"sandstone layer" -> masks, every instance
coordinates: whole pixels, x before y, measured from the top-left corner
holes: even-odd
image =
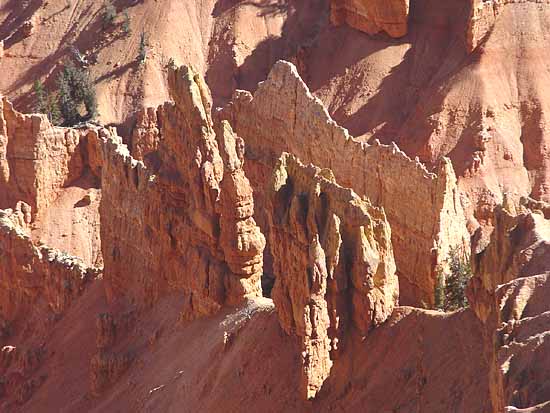
[[[86,288],[100,276],[100,269],[89,267],[80,259],[43,245],[38,246],[34,245],[28,233],[27,224],[31,221],[19,209],[14,210],[0,210],[0,396],[0,401],[8,399],[14,402],[0,403],[2,411],[17,411],[18,406],[29,400],[46,379],[46,375],[36,373],[46,356],[47,344],[39,338],[55,327],[56,323],[83,294]]]
[[[398,38],[407,35],[409,10],[409,0],[331,0],[331,20],[332,24],[339,25],[345,23],[354,28],[369,34],[376,34],[382,31],[386,32],[390,37]]]
[[[454,172],[450,162],[443,159],[436,174],[429,172],[420,162],[411,159],[394,145],[368,144],[357,141],[331,119],[322,103],[312,95],[292,64],[280,61],[274,66],[267,80],[260,84],[254,95],[244,91],[238,91],[229,105],[222,111],[221,116],[230,120],[236,132],[246,143],[246,172],[257,195],[258,219],[263,229],[267,220],[262,214],[266,200],[262,190],[281,152],[293,153],[304,162],[331,169],[340,185],[354,189],[360,196],[367,196],[373,204],[383,207],[392,230],[392,241],[401,287],[401,299],[404,304],[432,305],[437,266],[445,263],[452,248],[457,246],[468,251],[469,239]]]
[[[275,170],[270,205],[270,243],[276,279],[272,295],[282,327],[288,333],[300,336],[303,371],[302,388],[306,398],[314,398],[329,374],[336,354],[343,351],[346,335],[352,324],[363,336],[390,317],[398,298],[398,286],[391,242],[391,232],[383,210],[373,207],[368,200],[363,200],[351,190],[337,186],[331,171],[304,165],[292,155],[283,154]]]

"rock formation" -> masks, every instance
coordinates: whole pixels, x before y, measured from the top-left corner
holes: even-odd
[[[524,411],[546,411],[550,405],[550,382],[548,378],[550,346],[550,336],[548,331],[550,312],[550,304],[548,298],[550,291],[550,273],[547,273],[516,279],[500,287],[497,292],[497,304],[500,310],[502,323],[498,332],[500,344],[499,355],[499,363],[504,379],[504,399],[506,405],[521,409],[533,409]],[[508,411],[520,411],[511,409]]]
[[[79,130],[53,127],[45,115],[24,115],[14,110],[12,104],[4,97],[0,102],[0,207],[5,208],[13,207],[17,201],[23,201],[30,205],[34,214],[47,208],[57,195],[60,189],[81,176],[84,168],[84,162],[81,143],[84,133]]]
[[[293,155],[283,154],[275,170],[270,211],[270,243],[276,279],[272,294],[282,327],[288,334],[296,334],[301,340],[301,353],[303,369],[303,393],[308,399],[315,396],[330,373],[333,358],[344,348],[345,335],[352,325],[363,335],[386,320],[392,312],[398,297],[398,286],[391,244],[391,232],[383,210],[373,207],[368,200],[362,199],[351,190],[337,185],[331,172],[311,165],[306,167]]]
[[[98,269],[87,267],[79,258],[69,256],[57,250],[44,246],[35,246],[26,231],[17,224],[21,218],[11,210],[0,210],[0,249],[2,256],[0,263],[0,323],[5,327],[9,325],[16,329],[18,323],[25,323],[32,313],[43,310],[47,310],[53,314],[61,314],[81,294],[87,283],[99,276]]]
[[[0,400],[5,397],[13,400],[19,405],[25,403],[42,384],[47,376],[36,374],[45,357],[45,343],[37,342],[36,338],[53,327],[55,323],[83,293],[86,288],[100,276],[100,269],[86,266],[79,258],[69,256],[60,251],[42,245],[38,246],[34,245],[25,228],[18,225],[27,223],[31,220],[19,208],[15,211],[9,210],[0,210],[0,390]],[[7,406],[3,405],[2,410],[11,411]]]
[[[8,1],[0,9],[0,88],[21,107],[30,108],[34,97],[27,91],[35,79],[52,88],[69,43],[82,52],[96,85],[101,120],[119,125],[119,130],[86,124],[73,128],[52,127],[46,116],[20,114],[7,99],[0,99],[0,209],[0,290],[0,412],[73,411],[282,411],[471,412],[542,411],[550,406],[548,371],[550,207],[550,177],[546,50],[550,31],[550,0],[416,0],[320,0],[251,2],[190,0],[161,7],[155,2],[115,2],[115,19],[106,26],[103,4],[93,0],[68,2]],[[471,249],[474,274],[468,287],[469,307],[449,313],[432,310],[436,277],[457,247],[466,256]],[[135,64],[140,31],[150,33],[147,62]],[[163,103],[169,93],[171,101],[133,114],[138,106]],[[174,62],[193,62],[197,68],[174,68]],[[299,70],[279,58],[295,61]]]
[[[254,222],[252,190],[244,174],[239,138],[235,136],[227,123],[221,124],[216,135],[211,117],[211,98],[202,78],[189,68],[171,71],[169,80],[174,102],[159,107],[155,113],[149,110],[148,115],[158,120],[159,126],[153,133],[134,134],[134,146],[147,164],[132,158],[127,147],[115,138],[109,138],[103,147],[101,219],[101,232],[108,296],[113,300],[123,298],[135,303],[154,303],[162,293],[177,291],[181,298],[183,316],[187,318],[214,313],[225,303],[237,303],[246,297],[261,296],[262,253],[265,246],[265,239]]]
[[[466,33],[466,43],[468,51],[471,52],[477,48],[477,47],[491,31],[502,6],[504,5],[505,1],[501,0],[470,0],[471,6],[471,12]]]
[[[331,0],[331,22],[336,25],[340,25],[345,23],[352,27],[369,34],[376,34],[382,31],[386,32],[390,36],[396,38],[406,36],[408,28],[409,6],[409,0]]]
[[[524,3],[529,2],[544,5],[550,4],[549,0],[528,0],[524,1],[520,0],[470,0],[471,4],[471,10],[466,35],[466,42],[469,53],[473,51],[482,43],[492,30],[496,20],[504,7],[509,4]]]
[[[332,120],[321,102],[311,94],[292,64],[280,61],[273,68],[267,80],[260,84],[254,95],[244,91],[237,91],[232,101],[219,116],[229,119],[236,132],[246,143],[246,172],[255,190],[260,226],[265,229],[266,217],[261,215],[266,203],[262,189],[281,152],[291,152],[304,162],[331,169],[340,185],[354,189],[360,196],[367,196],[373,204],[382,206],[392,229],[392,241],[400,282],[402,304],[432,305],[437,265],[445,263],[452,247],[457,246],[468,250],[469,240],[453,168],[448,160],[442,161],[437,174],[429,172],[420,162],[410,159],[394,145],[369,144],[358,142]]]
[[[524,277],[550,271],[550,262],[547,257],[550,252],[550,221],[546,219],[540,210],[532,210],[522,207],[523,211],[518,212],[499,208],[495,211],[495,225],[489,245],[476,255],[474,261],[474,271],[476,275],[472,283],[472,296],[470,301],[481,319],[487,319],[494,306],[494,295],[498,286],[509,282],[516,278]],[[523,205],[529,205],[529,201],[524,200]],[[532,203],[531,206],[535,207],[538,203]]]

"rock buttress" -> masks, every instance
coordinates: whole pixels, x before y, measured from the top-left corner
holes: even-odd
[[[314,397],[330,373],[332,361],[343,348],[346,330],[354,326],[363,336],[389,317],[398,299],[398,286],[391,242],[391,232],[382,209],[376,208],[349,189],[337,185],[331,171],[303,165],[294,155],[284,154],[279,161],[274,173],[273,190],[270,205],[270,243],[276,279],[272,294],[282,327],[289,334],[294,334],[300,338],[303,375],[303,394],[308,398]]]
[[[87,283],[99,276],[99,270],[95,268],[86,266],[81,260],[46,246],[35,246],[26,230],[18,225],[20,218],[10,210],[0,210],[0,250],[2,259],[0,261],[0,327],[18,323],[30,319],[32,314],[40,308],[46,307],[51,313],[61,315],[73,300],[81,294]]]
[[[136,303],[152,303],[162,294],[169,292],[181,294],[184,318],[190,318],[216,312],[225,303],[234,303],[248,296],[261,296],[260,281],[265,241],[253,219],[252,190],[244,174],[242,157],[238,156],[240,142],[227,123],[220,125],[217,137],[211,117],[211,99],[209,91],[201,77],[187,67],[169,72],[169,81],[173,102],[159,107],[156,112],[148,111],[147,115],[155,126],[154,136],[147,145],[140,146],[140,137],[151,136],[144,127],[141,134],[134,134],[134,147],[142,147],[137,156],[143,156],[144,162],[134,159],[120,140],[112,139],[103,146],[101,226],[108,294],[111,299],[124,297]]]

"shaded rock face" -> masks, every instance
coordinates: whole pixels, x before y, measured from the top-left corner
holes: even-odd
[[[273,68],[267,80],[260,84],[253,96],[249,92],[237,91],[232,102],[219,114],[223,118],[229,119],[235,130],[246,142],[246,172],[254,189],[258,211],[257,218],[262,228],[267,228],[267,218],[263,212],[267,203],[263,189],[281,153],[291,152],[304,162],[331,169],[340,185],[354,189],[360,196],[367,196],[373,204],[382,206],[392,229],[392,241],[400,282],[401,302],[405,304],[432,305],[437,266],[446,261],[452,247],[469,248],[469,237],[452,166],[447,159],[442,161],[436,174],[428,171],[420,162],[410,159],[394,145],[369,144],[358,142],[332,120],[321,102],[312,95],[292,64],[280,61]]]
[[[522,207],[522,212],[510,211],[499,207],[495,212],[495,225],[489,245],[473,259],[475,277],[471,281],[471,303],[476,312],[481,319],[487,319],[494,306],[494,293],[498,286],[509,282],[516,278],[520,278],[550,271],[550,220],[545,218],[542,211],[536,209],[532,210]],[[523,201],[526,206],[527,201]]]
[[[349,340],[349,349],[344,356],[336,360],[329,377],[314,404],[314,411],[364,411],[387,412],[503,412],[503,406],[498,399],[493,399],[490,379],[491,360],[486,357],[484,337],[485,327],[470,309],[452,313],[444,313],[408,307],[396,307],[391,316],[385,323],[371,332],[365,341],[355,336]]]
[[[187,318],[214,313],[225,303],[235,303],[246,297],[261,296],[262,253],[265,246],[265,239],[254,222],[252,190],[243,172],[242,145],[227,123],[220,124],[216,133],[211,117],[211,98],[204,81],[190,69],[183,68],[170,72],[169,81],[174,101],[146,114],[154,119],[148,125],[156,125],[155,118],[160,126],[150,134],[145,127],[143,134],[134,134],[134,146],[146,164],[131,157],[127,147],[118,139],[110,139],[103,147],[102,197],[100,211],[102,219],[101,232],[108,295],[111,300],[124,297],[134,303],[153,303],[163,292],[176,291],[181,294],[183,316]]]
[[[273,193],[271,198],[270,243],[276,279],[272,294],[282,328],[288,333],[297,335],[301,341],[303,395],[308,398],[314,397],[330,373],[332,361],[342,350],[346,333],[352,325],[363,335],[386,320],[393,310],[398,298],[398,286],[391,244],[391,233],[383,210],[376,208],[350,190],[337,185],[330,171],[304,165],[293,155],[283,154],[274,172]]]
[[[409,10],[409,0],[331,0],[331,22],[336,25],[347,24],[354,28],[369,34],[374,34],[384,31],[390,36],[396,38],[402,37],[407,34]]]
[[[503,405],[509,406],[506,411],[546,411],[550,397],[550,383],[547,378],[550,349],[548,334],[550,308],[548,300],[548,275],[550,271],[550,221],[543,216],[547,206],[544,202],[522,199],[518,210],[511,204],[495,210],[495,226],[489,243],[482,252],[475,255],[474,264],[475,275],[470,284],[469,299],[470,305],[489,331],[494,331],[495,362],[501,381]]]
[[[550,406],[550,381],[548,374],[550,367],[550,302],[548,298],[550,291],[550,272],[514,280],[500,287],[497,292],[497,304],[500,310],[502,323],[498,333],[501,346],[499,350],[499,365],[504,378],[504,396],[506,405],[524,409],[533,408],[525,411],[546,411]],[[510,408],[509,411],[517,411]]]

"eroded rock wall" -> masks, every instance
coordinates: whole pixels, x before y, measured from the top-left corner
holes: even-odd
[[[143,145],[137,156],[143,156],[146,164],[131,157],[127,147],[117,138],[110,137],[103,146],[102,199],[100,209],[102,219],[101,232],[108,296],[113,300],[124,297],[135,303],[153,303],[162,292],[177,291],[181,296],[183,316],[187,318],[217,312],[222,304],[239,302],[246,297],[261,296],[260,280],[265,239],[254,222],[252,190],[244,174],[241,144],[226,122],[219,125],[217,135],[211,117],[211,96],[202,78],[187,67],[170,72],[169,81],[174,103],[167,103],[149,115],[159,121],[154,145]]]
[[[408,27],[409,7],[409,0],[331,0],[331,22],[336,25],[347,24],[354,28],[369,34],[376,34],[382,31],[386,32],[390,36],[396,38],[402,37],[407,34]]]
[[[550,220],[546,219],[542,211],[536,209],[530,210],[523,206],[521,211],[511,211],[501,207],[495,211],[495,225],[489,245],[481,252],[476,255],[473,261],[475,276],[471,284],[471,305],[481,319],[486,320],[495,307],[495,292],[498,286],[509,282],[516,278],[522,278],[550,271]],[[536,207],[537,203],[533,203],[532,208]],[[524,205],[529,205],[524,201]]]
[[[537,3],[544,7],[550,5],[550,0],[470,0],[471,6],[471,10],[466,33],[466,42],[468,51],[471,52],[479,46],[491,32],[496,21],[503,8],[508,4],[525,3],[529,2],[533,3]]]
[[[30,115],[22,114],[14,110],[12,104],[5,98],[0,98],[0,208],[13,208],[18,201],[23,201],[31,206],[33,215],[49,206],[56,197],[62,187],[78,178],[82,175],[85,163],[81,142],[82,138],[85,133],[75,129],[61,128],[52,126],[45,115],[34,114]]]
[[[533,408],[525,411],[546,411],[550,405],[550,381],[547,373],[550,368],[550,336],[548,329],[550,322],[550,302],[547,297],[550,292],[550,271],[542,274],[516,279],[500,287],[497,292],[497,304],[501,314],[502,323],[498,331],[500,346],[498,357],[499,365],[504,378],[504,400],[506,405],[524,409]]]
[[[351,190],[338,186],[330,170],[322,170],[312,165],[305,166],[293,155],[283,154],[275,170],[270,203],[270,243],[276,279],[272,295],[282,327],[287,333],[296,335],[301,339],[302,377],[302,393],[308,398],[314,397],[330,373],[332,361],[343,348],[346,333],[352,325],[363,335],[386,320],[392,312],[398,298],[398,286],[391,242],[391,230],[382,209],[373,207],[368,200],[361,198]]]
[[[20,218],[17,213],[10,210],[0,210],[0,250],[1,254],[0,267],[0,330],[8,330],[12,332],[18,327],[18,323],[25,323],[35,312],[39,312],[45,309],[53,314],[60,315],[78,297],[89,282],[98,277],[100,273],[98,269],[86,266],[81,260],[45,246],[35,246],[24,227],[19,226]],[[4,335],[0,334],[0,344]]]
[[[256,202],[259,206],[257,218],[262,228],[266,228],[267,217],[262,214],[266,200],[262,191],[281,152],[290,152],[305,162],[331,169],[341,186],[352,188],[361,196],[367,196],[373,204],[383,206],[392,230],[392,240],[397,268],[400,278],[402,304],[432,305],[436,268],[446,261],[451,247],[458,246],[468,251],[469,239],[454,173],[449,161],[443,159],[437,174],[429,172],[420,162],[410,159],[394,145],[369,144],[358,142],[332,120],[321,102],[312,95],[292,64],[280,61],[273,68],[267,80],[260,84],[254,95],[244,91],[237,91],[231,103],[219,115],[230,120],[236,132],[246,143],[246,159],[245,169],[255,191]]]

